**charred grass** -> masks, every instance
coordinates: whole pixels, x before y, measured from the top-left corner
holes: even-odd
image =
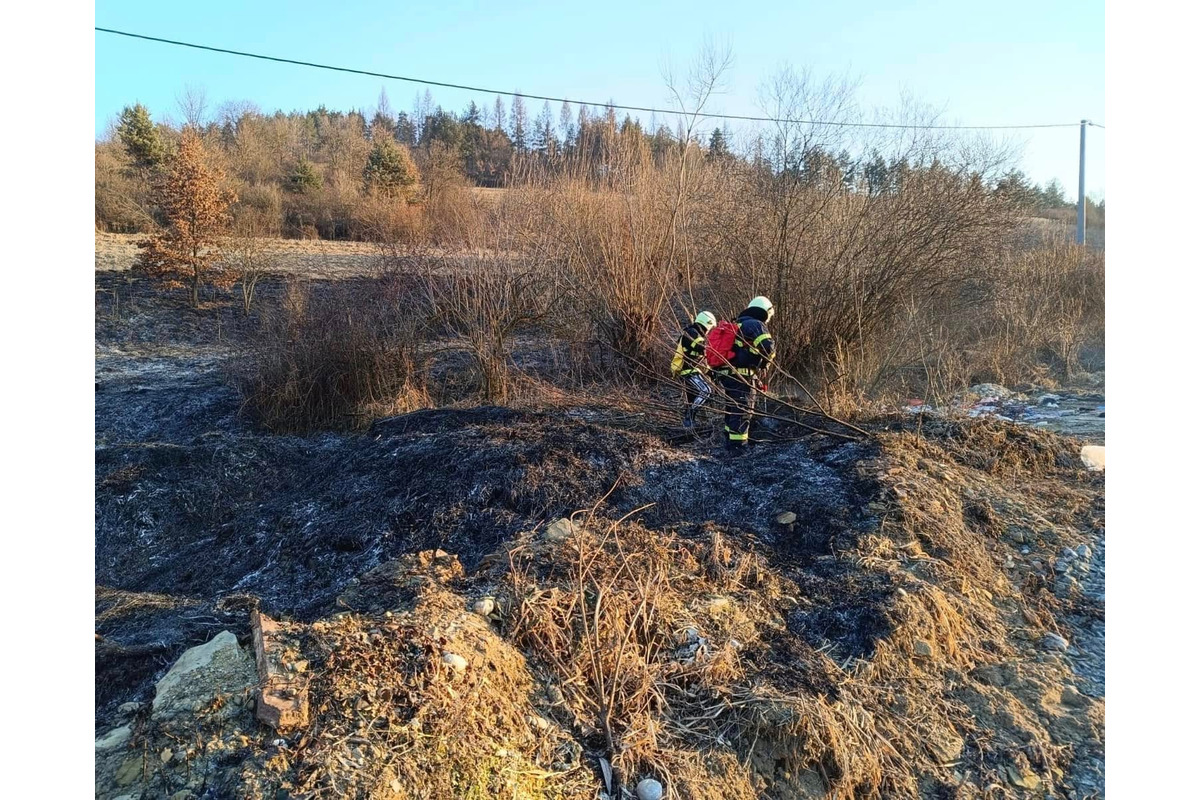
[[[442,527],[506,509],[512,532],[487,542],[468,536],[419,555],[378,557],[379,566],[343,584],[336,614],[297,625],[312,672],[313,723],[279,748],[269,732],[253,733],[239,788],[248,796],[339,796],[590,797],[606,786],[615,793],[650,775],[663,782],[670,797],[1022,797],[1034,787],[1058,797],[1074,760],[1103,754],[1103,700],[1080,696],[1066,660],[1040,651],[1039,638],[1051,630],[1067,636],[1079,604],[1048,586],[1057,549],[1086,541],[1103,522],[1102,481],[1066,463],[1071,444],[1044,432],[1005,432],[994,423],[972,422],[914,430],[898,419],[869,446],[815,442],[781,445],[763,456],[776,470],[778,491],[752,471],[740,480],[769,494],[767,506],[739,505],[730,520],[706,510],[704,455],[655,445],[651,438],[618,441],[601,427],[564,427],[520,412],[481,412],[470,435],[459,412],[400,417],[373,430],[392,449],[419,438],[444,447],[465,434],[462,453],[503,452],[512,470],[498,473],[470,459],[441,480],[450,488],[427,501],[429,518]],[[660,516],[645,492],[655,476],[669,476],[676,509]],[[792,528],[773,523],[770,511],[791,505],[802,510]],[[421,462],[410,460],[404,483],[429,492]],[[581,510],[552,536],[546,522],[573,508]],[[799,490],[787,480],[795,475],[837,491]],[[463,671],[447,665],[447,652],[467,660]],[[843,506],[843,522],[831,525],[828,510]],[[481,597],[493,604],[483,615],[470,610]],[[596,460],[608,448],[636,455]],[[454,555],[455,544],[467,548],[466,568]],[[520,447],[541,436],[543,449]],[[157,599],[135,601],[151,612]]]

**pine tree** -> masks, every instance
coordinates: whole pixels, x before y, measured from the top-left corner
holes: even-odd
[[[519,93],[512,98],[510,117],[510,136],[516,150],[520,153],[527,152],[529,146],[528,135],[528,121],[523,98]]]
[[[298,194],[307,194],[321,189],[323,183],[322,179],[313,166],[306,158],[301,158],[292,174],[288,178],[287,188],[290,192]]]
[[[570,104],[565,99],[560,108],[559,125],[563,151],[569,151],[573,144],[575,137],[575,131]]]
[[[494,103],[494,129],[498,132],[503,132],[506,127],[506,112],[502,97],[496,96]]]
[[[234,284],[239,276],[218,262],[222,240],[230,222],[229,207],[237,199],[233,192],[224,187],[225,176],[220,170],[207,164],[201,139],[194,131],[185,130],[166,173],[155,188],[156,199],[168,222],[164,231],[137,244],[141,250],[134,269],[170,288],[180,288],[190,284],[192,306],[199,308],[199,287],[204,279],[224,289]]]
[[[472,99],[463,115],[462,122],[467,125],[476,126],[480,125],[481,116],[480,109]]]
[[[394,138],[402,145],[411,149],[417,145],[417,140],[416,127],[410,116],[405,112],[400,112],[398,116],[395,128]]]
[[[366,189],[388,197],[397,196],[416,184],[420,178],[417,169],[407,149],[390,139],[382,139],[374,144],[367,160],[363,175]]]
[[[554,134],[553,117],[548,101],[544,103],[535,125],[535,139],[534,146],[537,151],[548,158],[552,158],[557,155],[558,147],[558,142]]]
[[[139,168],[154,168],[161,164],[166,156],[166,149],[155,127],[145,106],[138,103],[131,107],[127,106],[123,109],[118,122],[117,133],[127,152]]]
[[[725,133],[721,128],[717,127],[711,132],[708,149],[707,159],[711,161],[720,161],[728,158],[730,154],[728,148]]]

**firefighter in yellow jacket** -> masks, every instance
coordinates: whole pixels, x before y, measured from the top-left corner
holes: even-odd
[[[709,332],[716,324],[716,317],[708,311],[702,311],[696,315],[693,322],[684,328],[678,341],[671,365],[672,375],[682,379],[686,405],[683,417],[683,426],[690,429],[694,426],[696,413],[712,394],[712,388],[706,377],[707,367],[705,359],[706,338]]]

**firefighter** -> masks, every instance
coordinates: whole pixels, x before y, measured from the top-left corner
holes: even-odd
[[[773,305],[767,297],[759,296],[752,299],[736,321],[738,332],[734,342],[733,355],[728,364],[717,370],[718,379],[726,396],[725,417],[726,449],[732,452],[743,452],[748,443],[751,420],[757,392],[764,387],[760,378],[760,372],[772,362],[776,346],[766,326],[773,316]]]
[[[708,311],[700,311],[692,322],[684,328],[678,341],[671,365],[671,373],[682,380],[686,406],[683,415],[683,427],[689,429],[694,427],[696,413],[711,395],[712,389],[705,375],[707,368],[705,357],[706,338],[708,333],[716,324],[716,317]]]

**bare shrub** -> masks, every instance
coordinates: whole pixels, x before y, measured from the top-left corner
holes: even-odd
[[[1104,251],[1081,247],[1063,238],[1052,238],[1035,247],[1014,251],[985,277],[990,292],[987,303],[976,311],[972,333],[977,343],[976,358],[989,379],[1001,381],[1026,376],[1048,357],[1053,367],[1064,380],[1070,380],[1078,367],[1081,348],[1088,343],[1104,346]]]
[[[446,256],[433,261],[434,268],[425,272],[424,284],[434,321],[464,342],[478,372],[481,395],[486,402],[501,404],[509,399],[511,355],[514,334],[538,325],[544,320],[551,305],[550,284],[544,264],[528,253],[510,252],[494,249],[463,256]]]
[[[301,432],[324,428],[345,429],[362,428],[378,417],[402,413],[429,405],[417,347],[417,322],[408,308],[414,300],[412,286],[395,285],[376,279],[315,287],[290,281],[279,308],[263,314],[261,328],[243,358],[238,381],[245,409],[262,424],[274,432]]]
[[[259,223],[252,221],[241,221],[235,227],[234,234],[227,238],[223,250],[223,257],[233,272],[240,276],[238,282],[241,293],[244,313],[249,316],[257,287],[262,278],[276,268],[276,260],[269,248],[267,233]]]

